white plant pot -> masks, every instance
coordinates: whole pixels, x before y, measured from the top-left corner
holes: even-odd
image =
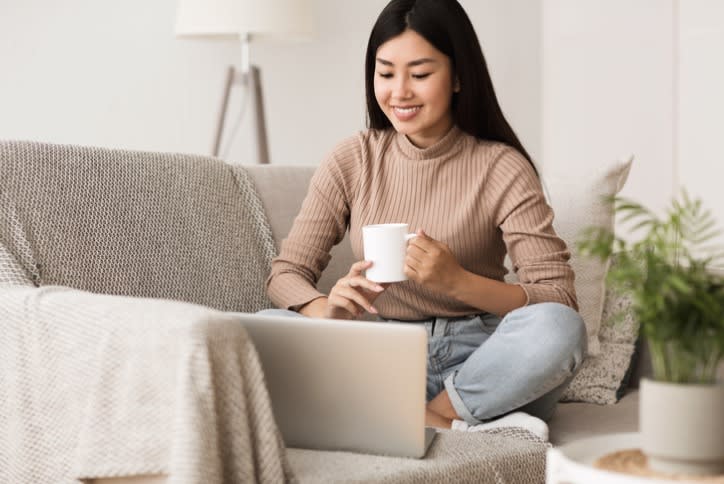
[[[649,467],[653,470],[671,474],[706,475],[724,475],[724,384],[720,383],[711,385],[697,384],[675,384],[642,379],[640,391],[639,423],[642,442],[642,450],[648,459]]]

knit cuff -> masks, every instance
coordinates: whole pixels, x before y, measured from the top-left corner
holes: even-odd
[[[268,286],[267,291],[270,299],[278,308],[294,310],[298,310],[302,306],[320,297],[325,297],[327,296],[319,291],[304,278],[295,274],[288,273],[278,275],[271,280]]]
[[[517,283],[524,291],[526,295],[526,306],[546,302],[554,302],[563,304],[572,308],[577,311],[578,309],[576,301],[571,299],[563,290],[555,286],[546,284]]]

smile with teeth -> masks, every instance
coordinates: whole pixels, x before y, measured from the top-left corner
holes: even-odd
[[[392,108],[397,112],[398,112],[402,114],[411,114],[420,110],[422,106],[416,106],[404,107],[396,106]]]
[[[393,111],[395,116],[399,121],[404,122],[412,120],[420,111],[423,106],[419,105],[417,106],[404,106],[406,107],[398,106],[393,106]]]

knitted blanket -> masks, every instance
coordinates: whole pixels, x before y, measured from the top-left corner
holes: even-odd
[[[284,446],[275,424],[258,357],[244,329],[232,315],[177,301],[101,295],[61,287],[4,288],[0,294],[0,483],[70,483],[85,478],[154,474],[168,474],[172,483],[281,482],[290,477]]]
[[[15,141],[0,142],[0,284],[10,279],[13,284],[23,275],[36,285],[60,285],[98,293],[180,300],[227,311],[253,312],[270,306],[264,284],[276,249],[267,218],[250,176],[242,166],[231,166],[217,159],[195,155],[145,152]]]
[[[207,157],[11,141],[0,144],[0,483],[64,483],[86,478],[168,473],[171,482],[278,482],[289,477],[284,448],[273,417],[257,356],[245,331],[231,315],[212,309],[251,312],[270,306],[263,285],[275,249],[269,224],[247,171]]]
[[[439,431],[423,459],[416,459],[370,455],[348,452],[319,451],[288,448],[288,457],[296,478],[300,484],[329,484],[342,482],[359,483],[384,483],[407,484],[425,483],[486,484],[541,484],[545,483],[546,452],[550,445],[522,428],[500,428],[471,432],[462,432],[447,430]]]

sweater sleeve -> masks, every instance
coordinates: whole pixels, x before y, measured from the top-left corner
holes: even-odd
[[[521,287],[527,295],[527,304],[546,302],[558,302],[578,310],[574,285],[575,276],[569,263],[570,253],[564,241],[558,237],[553,228],[553,211],[545,199],[540,181],[529,162],[514,149],[504,146],[491,164],[487,175],[486,196],[496,223],[502,232],[503,239]]]
[[[272,260],[271,273],[266,282],[269,298],[277,307],[296,310],[307,303],[324,295],[316,289],[316,284],[331,258],[330,253],[332,247],[342,241],[348,228],[351,202],[359,175],[360,164],[362,158],[360,137],[354,137],[341,142],[328,158],[323,161],[312,177],[306,197],[287,237],[283,240],[279,255]]]

